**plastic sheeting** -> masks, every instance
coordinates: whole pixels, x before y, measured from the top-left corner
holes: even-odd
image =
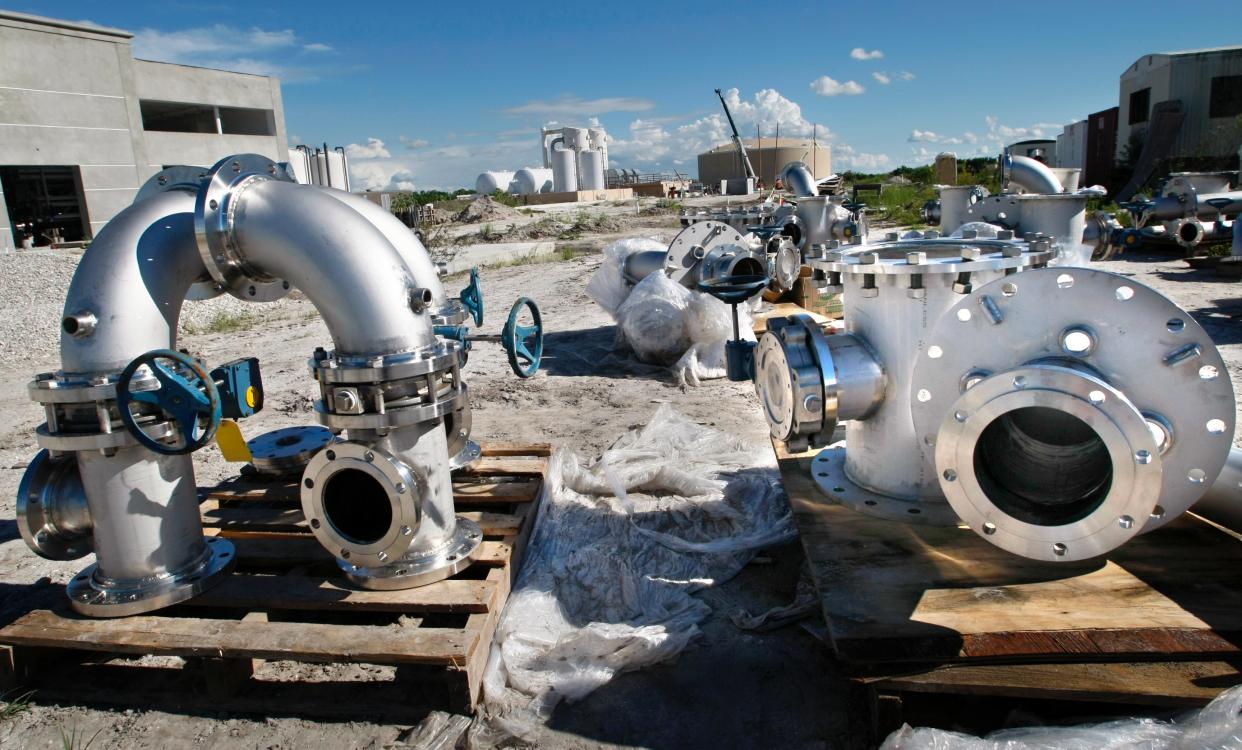
[[[475,745],[488,745],[510,736],[527,737],[561,700],[577,701],[622,672],[643,668],[674,657],[699,635],[699,625],[711,611],[693,592],[729,580],[762,548],[792,539],[796,533],[775,465],[755,466],[764,451],[723,433],[696,424],[662,404],[648,424],[628,431],[594,461],[562,448],[550,461],[548,494],[541,507],[521,575],[500,622],[484,685],[484,707],[472,733]]]
[[[604,249],[605,260],[587,285],[587,293],[617,321],[619,339],[630,347],[641,362],[670,366],[682,385],[699,385],[702,380],[726,377],[725,342],[732,338],[732,312],[729,306],[709,295],[688,289],[662,273],[653,273],[631,288],[624,279],[623,271],[626,257],[635,252],[666,249],[666,244],[646,238],[628,238],[613,243]],[[755,340],[748,306],[740,305],[738,309],[739,330],[744,339]]]
[[[1205,708],[1171,723],[1144,718],[1129,719],[1070,727],[1037,727],[1001,730],[982,738],[960,733],[927,728],[913,729],[907,725],[890,735],[881,746],[881,750],[1242,750],[1242,685],[1223,692]]]

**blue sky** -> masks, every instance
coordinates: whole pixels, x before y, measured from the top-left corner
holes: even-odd
[[[1242,43],[1242,1],[1171,4],[1165,2],[921,3],[768,3],[700,2],[550,3],[477,0],[456,3],[226,2],[5,2],[13,10],[120,27],[135,32],[135,56],[281,76],[288,133],[305,142],[350,146],[355,187],[471,187],[478,171],[532,166],[539,159],[538,128],[548,123],[583,125],[595,118],[609,131],[611,163],[644,171],[695,171],[695,154],[728,138],[714,88],[735,89],[730,100],[744,136],[761,126],[765,135],[810,135],[812,123],[833,148],[835,169],[879,170],[928,162],[938,151],[994,155],[1005,141],[1059,133],[1062,125],[1116,104],[1119,74],[1144,53]]]

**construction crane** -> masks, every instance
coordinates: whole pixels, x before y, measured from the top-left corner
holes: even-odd
[[[749,157],[724,98],[721,89],[715,89],[715,93],[718,95],[732,131],[732,137],[733,141],[736,146],[747,178],[754,180],[757,186],[758,179]]]

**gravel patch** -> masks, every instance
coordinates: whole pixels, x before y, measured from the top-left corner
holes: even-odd
[[[0,255],[0,370],[28,370],[30,361],[55,360],[60,338],[60,325],[66,294],[82,255],[63,251],[34,250]],[[215,332],[225,326],[232,330],[246,329],[262,323],[305,313],[296,303],[303,295],[296,291],[277,303],[256,304],[243,301],[226,294],[211,300],[184,303],[179,323],[179,337]]]

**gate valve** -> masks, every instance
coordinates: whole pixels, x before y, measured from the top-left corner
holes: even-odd
[[[484,309],[483,296],[479,282],[478,267],[470,269],[470,283],[460,292],[460,299],[463,305],[471,314],[476,326],[482,325],[484,318]]]
[[[188,454],[208,444],[214,436],[222,418],[221,396],[213,378],[201,363],[189,355],[168,349],[156,349],[136,357],[125,369],[116,383],[118,409],[123,423],[132,436],[143,446],[154,452],[165,455]],[[139,424],[131,408],[133,404],[156,406],[176,425],[178,434],[172,443],[152,438]],[[157,387],[133,389],[135,376],[144,367],[154,377]],[[148,380],[141,385],[151,385]]]
[[[734,339],[726,342],[726,369],[728,379],[732,381],[743,381],[754,380],[754,350],[758,342],[743,340],[740,335],[737,305],[758,293],[768,285],[769,277],[760,275],[730,275],[698,281],[698,289],[732,306],[733,329]]]

